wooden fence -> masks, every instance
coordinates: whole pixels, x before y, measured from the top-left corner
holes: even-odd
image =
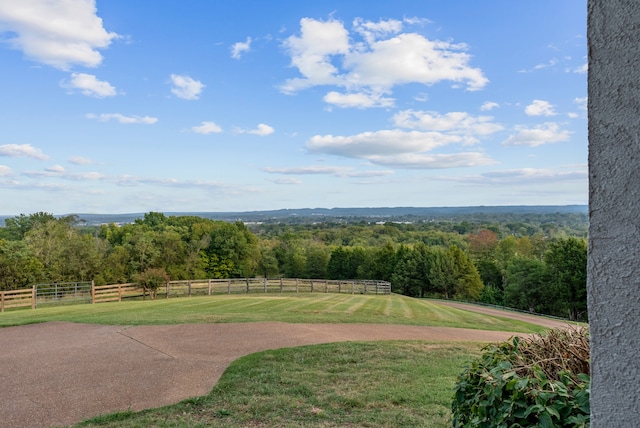
[[[14,290],[8,291],[0,291],[0,312],[4,312],[5,308],[30,307],[34,310],[36,301],[35,294],[35,286],[29,289]]]
[[[169,298],[220,294],[295,293],[325,293],[366,294],[385,295],[391,293],[391,284],[385,281],[363,280],[342,280],[296,279],[280,278],[273,279],[261,278],[233,278],[229,279],[214,279],[171,281],[156,291],[158,297]],[[78,286],[54,287],[55,293],[47,301],[53,299],[60,304],[75,302],[80,303],[87,303],[120,302],[125,299],[140,298],[144,299],[150,294],[136,283],[131,283],[97,286],[91,281],[90,286],[90,299],[84,299],[84,294],[78,292]],[[0,292],[0,305],[2,313],[7,308],[30,307],[34,309],[44,302],[36,303],[43,297],[38,294],[38,288],[44,285],[40,284],[28,289],[5,291]],[[47,284],[48,289],[57,284]],[[81,294],[80,300],[76,297]]]

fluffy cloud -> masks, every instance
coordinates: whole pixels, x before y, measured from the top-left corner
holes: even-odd
[[[70,157],[69,162],[76,165],[91,165],[95,163],[92,159],[87,158],[78,156],[75,156],[71,158]]]
[[[220,126],[213,122],[209,121],[203,121],[200,126],[196,126],[191,128],[192,131],[196,133],[203,134],[219,133],[222,132],[222,128]]]
[[[502,144],[506,146],[527,146],[534,147],[550,143],[566,141],[570,139],[570,131],[564,130],[560,130],[558,123],[549,122],[531,128],[523,126],[516,126],[515,129],[516,133],[509,136]]]
[[[419,83],[430,85],[444,81],[466,84],[468,90],[479,90],[489,82],[480,69],[469,67],[470,56],[466,52],[466,45],[444,41],[430,40],[417,33],[401,33],[402,22],[393,20],[372,22],[356,19],[354,23],[354,32],[362,36],[363,42],[351,42],[352,36],[342,23],[334,19],[325,21],[303,18],[300,22],[300,36],[294,35],[285,40],[284,46],[291,59],[291,64],[303,76],[286,80],[280,88],[283,93],[291,93],[318,85],[332,85],[347,89],[347,95],[341,95],[334,91],[325,97],[325,101],[344,107],[367,107],[372,99],[360,96],[363,102],[354,97],[348,98],[349,94],[389,94],[394,86],[409,83]],[[381,106],[373,102],[374,107]]]
[[[461,152],[463,153],[445,154],[430,154],[410,153],[391,156],[369,156],[368,159],[373,163],[385,166],[407,169],[438,169],[468,167],[483,166],[497,163],[483,153],[477,152]]]
[[[178,97],[187,100],[197,100],[205,86],[203,83],[185,75],[179,75],[173,74],[170,76],[172,85],[171,92]]]
[[[98,115],[92,114],[90,113],[85,115],[86,118],[98,120],[102,122],[106,122],[111,120],[115,120],[122,124],[155,124],[158,120],[157,118],[148,116],[126,116],[119,113],[102,114]]]
[[[296,175],[329,175],[339,177],[356,177],[360,178],[365,177],[373,177],[386,176],[394,173],[393,171],[387,170],[363,171],[358,171],[351,167],[323,166],[308,166],[304,167],[298,167],[276,168],[268,167],[263,169],[263,171],[273,174]]]
[[[533,100],[533,102],[525,108],[525,113],[530,116],[552,116],[556,114],[554,110],[552,105],[548,102],[543,100]]]
[[[249,130],[241,129],[236,129],[236,132],[240,134],[246,133],[261,136],[266,136],[274,133],[275,129],[267,124],[259,123],[256,129]]]
[[[115,33],[106,31],[103,26],[102,19],[97,16],[95,0],[2,0],[0,4],[0,32],[5,32],[6,42],[13,48],[22,51],[28,59],[49,65],[66,71],[74,64],[89,67],[97,67],[102,61],[102,56],[98,50],[108,47],[114,38],[120,37]]]
[[[106,81],[99,81],[95,75],[81,73],[72,73],[70,80],[62,82],[61,86],[72,90],[77,89],[84,95],[99,98],[109,97],[117,95],[116,88]]]
[[[24,157],[31,158],[39,160],[45,160],[49,159],[49,156],[45,155],[41,150],[34,147],[29,144],[24,144],[20,145],[16,144],[7,144],[5,145],[0,145],[0,156],[14,157]]]
[[[312,152],[323,153],[350,158],[365,159],[375,164],[403,168],[424,168],[426,169],[486,165],[494,162],[482,153],[476,152],[445,154],[427,154],[426,152],[455,143],[461,143],[465,142],[465,137],[437,132],[428,132],[393,130],[383,130],[374,132],[367,132],[351,136],[316,135],[307,142],[306,147]]]
[[[7,166],[3,165],[0,165],[0,177],[5,177],[12,176],[13,174],[13,172],[11,168]]]
[[[231,50],[231,54],[232,58],[236,59],[240,59],[242,55],[244,52],[248,52],[250,49],[251,41],[252,41],[251,37],[247,37],[246,41],[244,42],[238,42],[232,45]]]
[[[370,44],[383,37],[399,33],[402,29],[403,23],[400,21],[391,19],[389,20],[382,20],[378,22],[366,21],[361,18],[356,18],[353,22],[353,29],[362,36],[368,44]]]
[[[286,93],[293,93],[298,90],[317,85],[330,84],[340,84],[341,80],[337,75],[338,70],[331,62],[331,55],[346,55],[350,52],[349,34],[341,22],[332,19],[326,22],[303,17],[300,22],[301,36],[292,36],[285,40],[284,45],[291,58],[291,65],[297,68],[304,77],[287,80],[280,90]]]
[[[393,98],[385,97],[378,93],[379,94],[363,93],[365,92],[343,94],[335,91],[331,91],[324,96],[324,101],[329,104],[342,108],[360,108],[383,107],[392,107],[395,101]]]
[[[475,136],[486,136],[502,130],[504,126],[492,122],[493,117],[487,116],[473,116],[465,112],[450,112],[443,115],[436,112],[432,112],[405,110],[395,114],[392,119],[395,125],[403,128],[416,129],[427,131],[443,132],[455,135],[459,135],[469,137],[465,142],[472,143],[477,142]]]
[[[60,165],[57,164],[50,167],[44,169],[49,172],[60,173],[64,173],[65,171],[64,167],[63,167]]]
[[[588,178],[588,173],[586,165],[584,166],[562,167],[555,169],[523,168],[487,172],[477,176],[470,176],[440,177],[439,180],[450,181],[454,181],[470,185],[488,185],[493,186],[497,185],[510,186],[516,184],[519,186],[527,185],[531,186],[536,185],[546,185],[552,183],[557,184],[561,182],[585,182]]]
[[[481,107],[480,108],[481,111],[489,111],[499,107],[499,104],[495,102],[492,102],[488,101],[484,103],[483,103]]]
[[[549,183],[555,183],[559,181],[566,181],[585,180],[589,177],[586,169],[575,169],[568,171],[545,169],[525,168],[517,169],[490,172],[483,174],[484,179],[492,184],[501,184],[510,185],[516,183],[526,183],[530,184]]]

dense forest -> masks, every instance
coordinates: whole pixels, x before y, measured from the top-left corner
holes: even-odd
[[[0,290],[25,288],[37,283],[44,283],[93,280],[98,285],[138,281],[150,272],[159,273],[173,280],[238,277],[291,277],[321,279],[377,279],[391,281],[393,291],[410,296],[473,300],[575,319],[586,319],[587,215],[582,213],[547,213],[475,214],[440,219],[410,218],[405,221],[385,222],[359,218],[306,221],[296,218],[289,221],[243,223],[215,220],[194,215],[169,216],[151,211],[127,224],[108,224],[87,226],[80,217],[74,215],[59,217],[41,212],[4,219],[5,227],[0,229]]]

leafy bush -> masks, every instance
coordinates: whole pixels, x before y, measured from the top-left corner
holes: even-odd
[[[155,299],[157,290],[160,286],[165,284],[171,280],[163,268],[148,268],[138,276],[138,284],[144,289],[145,295],[148,291],[152,299]]]
[[[454,427],[489,427],[502,428],[539,426],[544,427],[588,427],[590,422],[589,335],[586,328],[552,330],[545,335],[538,335],[525,339],[514,337],[511,341],[490,345],[483,349],[483,354],[458,376],[452,406]]]

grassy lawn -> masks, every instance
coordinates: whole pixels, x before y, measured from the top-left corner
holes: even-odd
[[[425,300],[415,299],[393,294],[384,296],[315,293],[311,294],[224,295],[188,297],[150,301],[130,301],[118,303],[85,304],[29,309],[12,310],[0,314],[0,327],[51,321],[64,321],[101,324],[138,325],[192,323],[219,323],[273,321],[296,323],[378,323],[452,327],[529,333],[543,331],[542,327],[509,319],[479,314],[439,305]]]
[[[79,425],[85,427],[346,427],[450,427],[450,407],[455,377],[469,360],[479,354],[480,344],[413,341],[384,342],[350,342],[300,347],[261,352],[247,356],[233,362],[208,396],[193,398],[171,406],[134,413],[128,412],[97,417]]]
[[[246,356],[232,363],[209,395],[190,399],[171,406],[139,412],[127,412],[101,416],[85,422],[79,426],[146,427],[443,427],[450,426],[450,407],[455,377],[474,356],[478,355],[482,343],[414,341],[381,341],[336,343],[266,351]],[[439,326],[532,333],[542,331],[542,327],[509,319],[479,314],[439,305],[433,302],[396,295],[380,296],[314,293],[310,294],[227,295],[65,306],[14,310],[0,314],[0,327],[50,321],[129,325],[195,323],[219,323],[273,321],[296,323],[370,323]]]

